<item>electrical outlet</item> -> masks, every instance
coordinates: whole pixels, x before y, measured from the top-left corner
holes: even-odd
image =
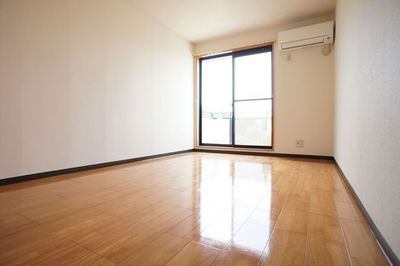
[[[304,147],[304,140],[298,140],[300,139],[296,140],[296,147],[300,148]]]

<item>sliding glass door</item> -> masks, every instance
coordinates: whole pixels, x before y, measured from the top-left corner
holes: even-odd
[[[258,48],[200,58],[200,106],[199,129],[200,145],[209,145],[239,147],[249,147],[272,148],[272,46]]]
[[[202,81],[201,79],[202,93],[201,99],[202,105],[202,142],[210,144],[217,144],[232,145],[232,139],[231,135],[232,129],[232,97],[233,93],[232,88],[232,56],[224,56],[205,60],[201,63],[202,67]]]

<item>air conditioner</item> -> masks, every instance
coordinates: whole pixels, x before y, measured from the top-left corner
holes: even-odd
[[[313,46],[318,46],[333,43],[334,35],[334,24],[333,20],[328,22],[312,25],[298,28],[285,31],[279,32],[278,37],[279,50],[283,51],[288,51],[301,48]]]

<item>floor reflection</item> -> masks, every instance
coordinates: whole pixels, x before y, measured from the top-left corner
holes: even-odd
[[[196,189],[198,195],[197,199],[198,205],[196,209],[198,211],[199,235],[203,241],[212,242],[216,242],[222,245],[227,245],[244,250],[258,253],[262,252],[267,242],[275,220],[271,212],[272,178],[272,164],[260,163],[249,161],[230,160],[230,158],[200,157],[198,171],[199,176]]]

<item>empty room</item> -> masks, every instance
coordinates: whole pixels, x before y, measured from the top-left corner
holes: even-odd
[[[400,0],[37,0],[0,0],[0,265],[176,265],[250,265],[350,265],[400,266]]]

